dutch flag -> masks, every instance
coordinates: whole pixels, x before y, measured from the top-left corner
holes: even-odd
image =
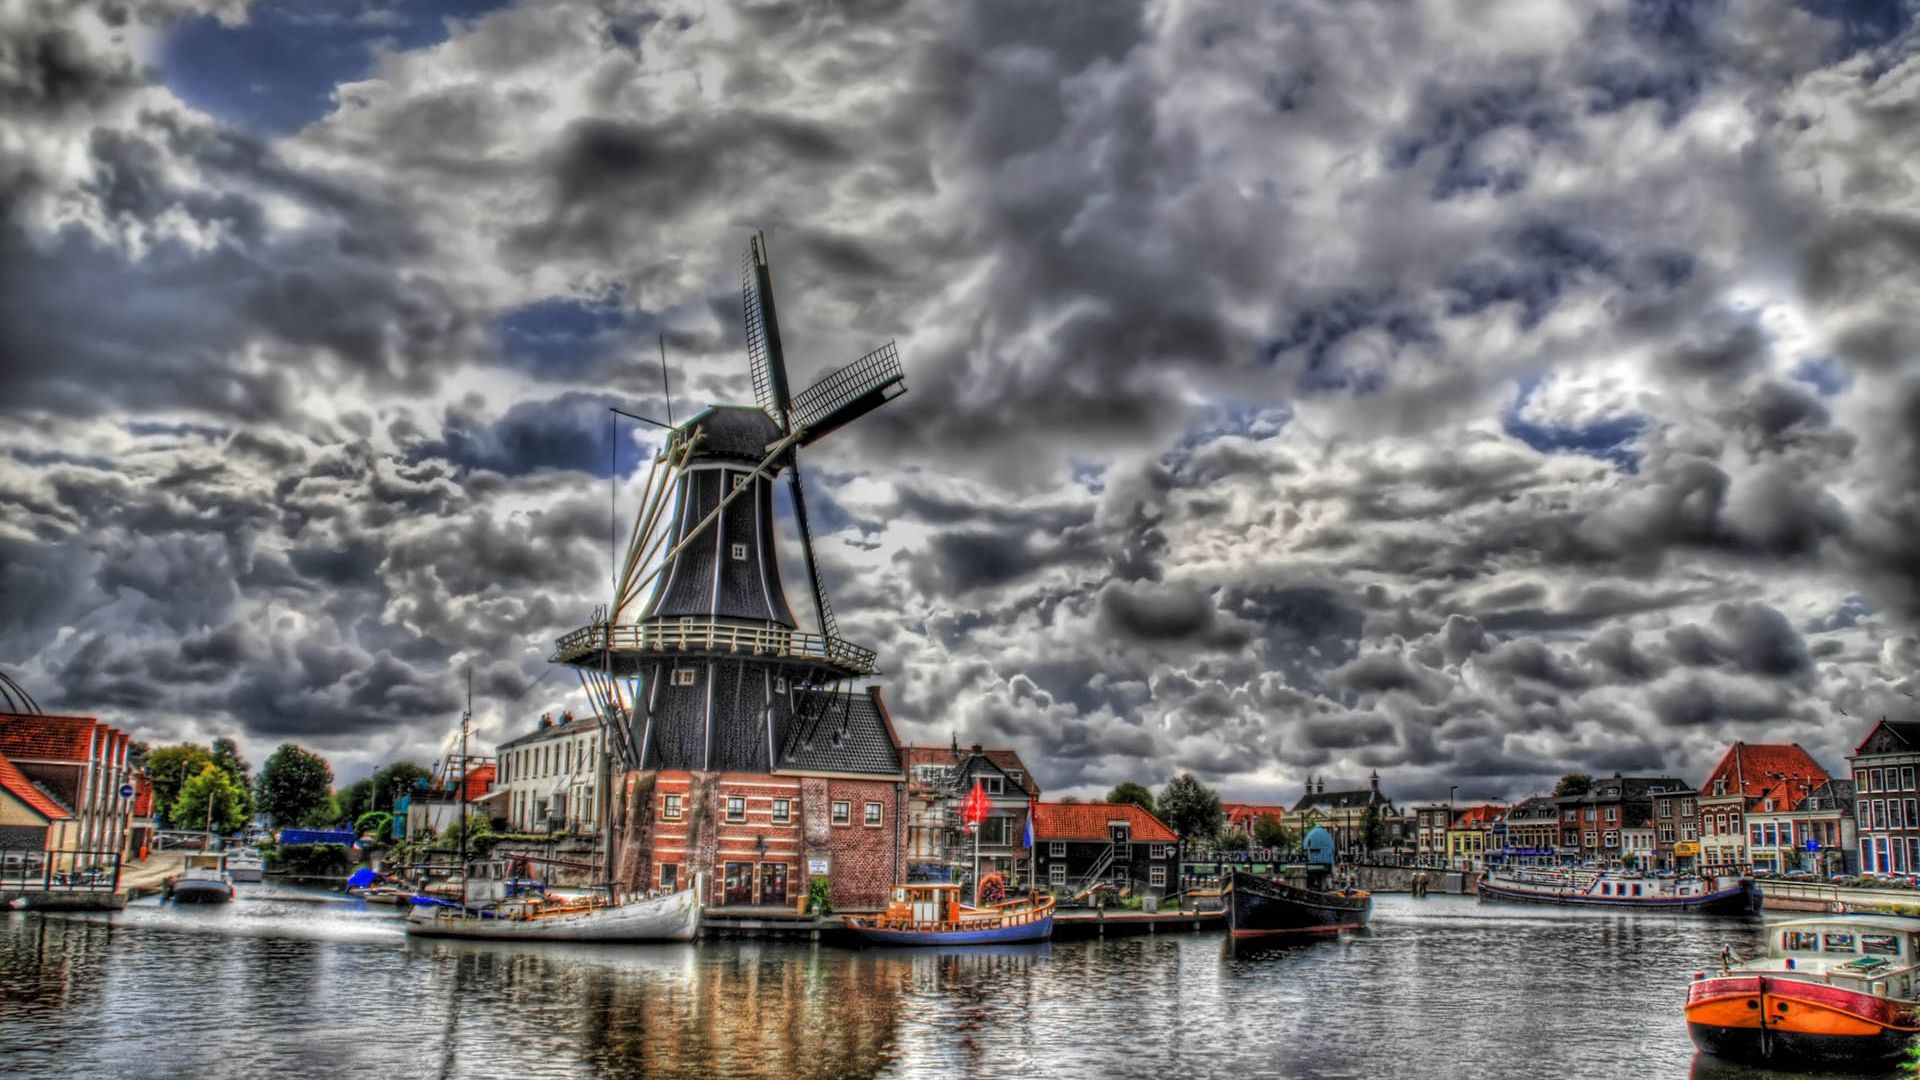
[[[1032,849],[1034,845],[1033,822],[1033,808],[1030,803],[1029,814],[1025,822],[1024,837],[1024,846],[1028,849]]]

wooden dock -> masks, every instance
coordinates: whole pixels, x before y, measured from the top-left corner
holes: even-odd
[[[1054,919],[1053,940],[1069,940],[1117,936],[1222,931],[1227,930],[1227,914],[1224,910],[1147,912],[1103,909],[1068,909],[1057,912]]]

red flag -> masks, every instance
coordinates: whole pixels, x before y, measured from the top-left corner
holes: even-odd
[[[990,806],[980,780],[976,778],[963,806],[963,820],[965,825],[971,828],[976,827],[985,820],[989,813]]]

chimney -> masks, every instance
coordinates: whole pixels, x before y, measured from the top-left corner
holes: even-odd
[[[539,728],[544,729],[549,728],[553,725],[552,713],[543,713],[540,718],[539,723]]]

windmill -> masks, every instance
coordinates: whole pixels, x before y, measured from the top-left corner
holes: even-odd
[[[574,667],[593,702],[609,719],[609,744],[627,768],[768,772],[816,739],[839,740],[845,732],[833,729],[833,705],[850,701],[841,684],[876,674],[875,653],[842,639],[822,581],[806,506],[798,451],[904,393],[904,376],[892,341],[790,395],[765,239],[755,235],[742,261],[742,291],[749,368],[757,404],[710,406],[674,428],[651,465],[610,603],[589,624],[562,637],[552,660]],[[817,631],[801,629],[785,596],[777,549],[772,485],[785,472],[817,620]]]

